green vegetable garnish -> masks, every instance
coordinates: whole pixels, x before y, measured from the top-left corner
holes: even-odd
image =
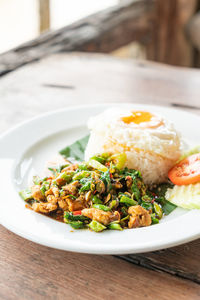
[[[131,198],[124,195],[120,198],[120,202],[121,204],[125,204],[127,206],[133,206],[138,204],[138,202],[132,199]]]
[[[109,169],[98,161],[94,159],[91,159],[88,161],[88,165],[91,167],[100,171],[105,172]]]
[[[133,194],[135,199],[138,201],[139,201],[141,193],[140,195],[140,191],[138,187],[136,182],[134,180],[133,183],[131,187],[131,190]]]
[[[162,209],[165,215],[167,215],[171,213],[177,206],[167,200],[166,201],[165,194],[168,188],[172,188],[173,186],[173,185],[169,183],[165,183],[157,186],[157,188],[153,189],[153,192],[158,196],[154,199],[156,199],[156,203],[157,201],[162,207]]]
[[[154,210],[156,214],[156,216],[159,218],[157,219],[161,219],[163,214],[161,207],[157,204],[159,203],[154,202],[153,204]]]
[[[83,222],[90,219],[88,219],[88,218],[82,215],[73,215],[73,213],[71,212],[65,212],[64,215],[64,220],[67,221],[71,222],[72,221],[79,221]]]
[[[113,222],[109,224],[108,227],[109,229],[114,230],[123,230],[119,223]]]
[[[102,204],[93,204],[93,207],[104,211],[110,211],[111,209],[111,208]]]
[[[73,222],[69,222],[69,224],[72,228],[77,229],[83,229],[85,226],[83,222],[79,221],[71,221]]]
[[[19,194],[24,201],[27,201],[33,198],[32,195],[31,190],[29,189],[25,189],[21,191],[20,190]]]
[[[197,146],[196,146],[189,150],[184,153],[183,154],[177,162],[177,163],[186,158],[194,154],[200,153],[200,145],[199,145]]]
[[[102,204],[102,202],[100,198],[98,198],[95,194],[92,198],[93,205],[94,204]]]
[[[114,161],[116,168],[120,170],[121,169],[123,168],[126,162],[126,160],[127,158],[125,153],[117,153],[119,154],[115,154],[110,157],[109,160]]]
[[[94,156],[90,158],[94,160],[95,160],[101,163],[102,164],[103,164],[107,161],[106,160],[104,157],[100,156]]]
[[[106,229],[106,228],[107,227],[102,224],[94,220],[90,223],[89,223],[88,227],[92,230],[96,232],[100,232]]]
[[[73,178],[71,179],[75,180],[79,180],[83,178],[88,177],[90,176],[90,172],[88,171],[82,171],[77,173],[73,176]]]
[[[159,221],[155,216],[155,214],[151,214],[152,225],[153,224],[158,224],[159,222]]]
[[[86,136],[63,149],[59,152],[62,155],[67,158],[71,158],[70,157],[74,158],[79,161],[85,160],[84,159],[84,155],[85,149],[89,139],[89,135],[87,136]]]

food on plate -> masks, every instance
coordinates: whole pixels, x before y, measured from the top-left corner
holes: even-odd
[[[168,174],[169,179],[175,184],[178,185],[184,185],[193,184],[199,182],[200,182],[200,153],[198,153],[187,157],[182,160],[172,167]]]
[[[185,158],[190,156],[194,154],[200,153],[200,146],[198,146],[200,145],[196,146],[184,152],[181,156],[178,161],[179,162]]]
[[[200,182],[198,183],[186,185],[182,185],[180,186],[176,185],[172,188],[167,189],[166,195],[165,196],[167,200],[173,203],[177,206],[187,209],[200,209]]]
[[[119,230],[126,228],[134,228],[148,226],[152,224],[157,224],[164,214],[167,201],[154,192],[144,183],[140,172],[136,170],[125,167],[126,163],[126,153],[113,154],[105,153],[103,154],[94,156],[86,162],[72,163],[66,160],[66,164],[58,167],[50,168],[51,175],[42,179],[37,176],[33,178],[33,186],[20,192],[21,197],[28,203],[33,210],[69,224],[75,229],[88,228],[96,232],[100,232],[106,229]]]
[[[59,152],[64,158],[62,165],[49,167],[50,174],[44,178],[34,177],[32,186],[20,192],[20,196],[24,199],[32,210],[49,216],[55,219],[69,224],[75,229],[89,228],[97,233],[107,229],[114,230],[119,230],[150,226],[159,223],[163,216],[169,214],[178,206],[189,209],[200,208],[200,159],[199,146],[182,155],[182,144],[179,136],[172,123],[164,118],[153,113],[142,111],[124,110],[117,108],[112,108],[90,119],[88,125],[91,131],[90,136],[84,137],[63,149]]]
[[[85,160],[88,160],[92,156],[106,152],[112,153],[113,155],[117,153],[126,153],[126,159],[125,166],[131,169],[135,169],[140,171],[146,184],[156,184],[167,181],[168,172],[180,157],[181,153],[181,143],[180,138],[172,123],[162,117],[150,112],[142,111],[135,111],[127,109],[116,108],[112,108],[96,116],[89,119],[88,126],[91,132],[88,144],[85,153]]]
[[[169,178],[175,187],[167,189],[166,195],[166,199],[171,202],[180,207],[188,209],[200,209],[200,153],[196,153],[189,156],[186,155],[184,159],[180,161],[172,167],[168,174]],[[188,154],[197,152],[193,150],[188,152]]]

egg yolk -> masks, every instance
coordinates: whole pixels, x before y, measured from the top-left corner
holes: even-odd
[[[155,128],[159,127],[162,123],[162,120],[161,120],[157,117],[149,112],[141,111],[133,111],[131,114],[131,115],[123,117],[121,119],[124,123],[128,124],[133,123],[139,126],[139,127],[148,128]]]

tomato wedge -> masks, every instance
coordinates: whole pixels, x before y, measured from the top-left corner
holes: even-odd
[[[171,181],[176,185],[184,185],[193,184],[199,182],[200,182],[200,153],[196,154],[194,154],[184,159],[178,163],[168,172],[168,176]]]

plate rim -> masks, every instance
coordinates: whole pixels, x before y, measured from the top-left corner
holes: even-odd
[[[0,221],[2,225],[11,231],[20,236],[36,243],[50,247],[62,250],[77,252],[85,253],[104,254],[122,254],[146,252],[163,249],[163,248],[167,248],[187,242],[194,240],[200,237],[200,230],[195,230],[192,235],[186,235],[185,238],[181,237],[177,238],[176,241],[167,242],[159,245],[155,244],[151,246],[144,248],[136,247],[134,251],[129,248],[123,249],[123,247],[120,247],[121,250],[117,249],[105,249],[108,247],[104,247],[104,250],[101,249],[99,250],[92,247],[89,249],[84,247],[77,249],[76,245],[67,248],[60,245],[53,245],[50,242],[42,241],[36,237],[27,235],[26,233],[18,231],[20,230],[13,226],[1,218]],[[165,109],[176,111],[179,113],[184,113],[188,115],[195,116],[200,119],[198,115],[182,110],[166,106],[157,105],[153,105],[140,103],[126,102],[128,103],[98,103],[90,105],[91,104],[85,105],[77,105],[59,109],[40,114],[30,119],[23,121],[11,128],[6,131],[0,135],[0,144],[6,136],[13,133],[18,129],[23,128],[27,124],[49,116],[61,113],[67,111],[73,111],[90,108],[103,107],[122,106],[131,105],[148,107]],[[20,153],[23,155],[23,152]]]

